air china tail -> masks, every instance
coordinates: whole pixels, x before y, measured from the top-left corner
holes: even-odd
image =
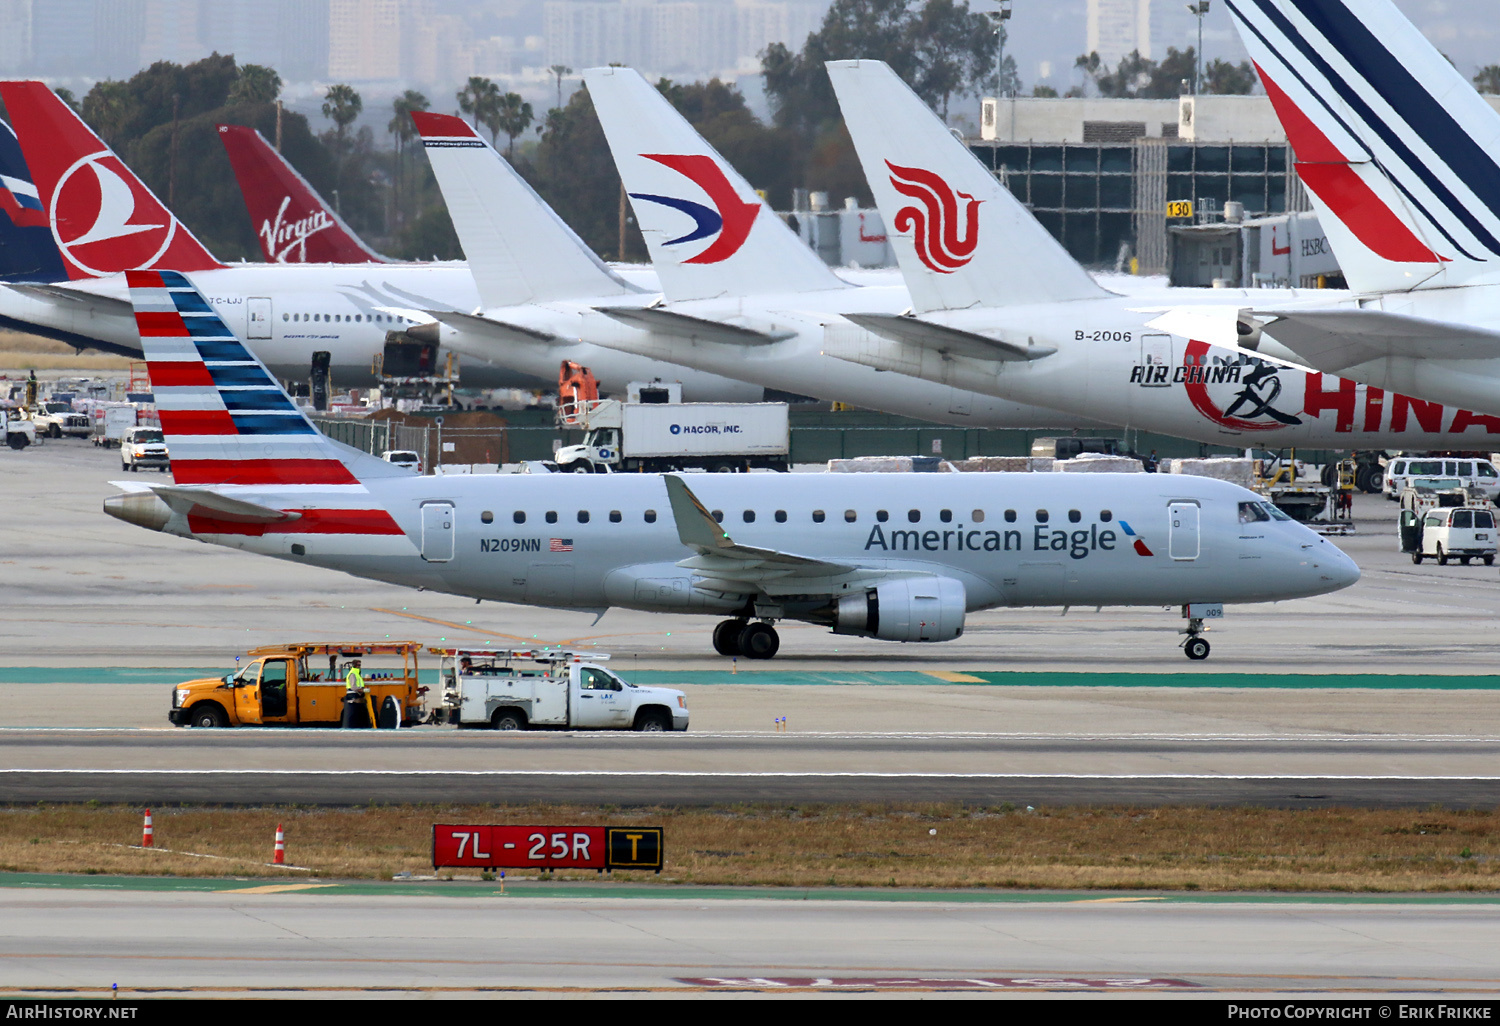
[[[1297,156],[1297,171],[1312,196],[1349,286],[1357,291],[1390,291],[1469,284],[1500,271],[1500,116],[1388,0],[1229,0],[1228,6]]]
[[[932,113],[925,103],[882,61],[830,61],[827,66],[842,112],[911,294],[915,312],[1099,298],[1108,295],[1012,195]]]
[[[8,81],[0,83],[0,95],[17,135],[70,280],[100,277],[137,268],[167,267],[187,272],[223,267],[78,116],[42,82]]]
[[[218,131],[237,179],[252,225],[267,261],[281,263],[329,263],[352,264],[390,262],[388,258],[369,248],[339,217],[296,169],[271,147],[257,129],[237,125],[217,125]]]

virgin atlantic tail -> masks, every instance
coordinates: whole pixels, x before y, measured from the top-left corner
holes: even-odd
[[[917,312],[1097,298],[1107,295],[1065,250],[896,74],[883,61],[829,61],[827,68],[846,123]]]
[[[275,151],[256,129],[235,125],[217,125],[218,131],[237,179],[252,224],[267,262],[359,264],[392,261],[367,246],[282,155]]]
[[[1500,116],[1388,0],[1229,0],[1228,6],[1296,154],[1298,173],[1311,195],[1349,285],[1358,292],[1392,291],[1494,282],[1500,269]]]
[[[68,277],[74,280],[101,277],[132,269],[161,267],[188,272],[223,267],[85,123],[42,82],[0,81],[0,93],[37,190],[39,203],[49,222]]]

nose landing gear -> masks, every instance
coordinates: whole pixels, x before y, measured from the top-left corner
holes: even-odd
[[[1185,654],[1190,660],[1203,660],[1207,658],[1211,648],[1209,642],[1201,636],[1205,629],[1201,618],[1189,618],[1189,626],[1181,633],[1188,635],[1181,644]]]

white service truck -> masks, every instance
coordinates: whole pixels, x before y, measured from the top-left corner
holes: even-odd
[[[137,411],[133,404],[97,404],[93,411],[93,444],[98,447],[119,447],[126,433],[137,425]]]
[[[716,472],[743,472],[752,469],[790,470],[789,408],[783,403],[653,403],[605,399],[588,401],[571,413],[565,424],[585,430],[584,443],[559,449],[554,459],[563,471],[583,473],[615,471],[667,472],[695,468]]]
[[[25,412],[10,408],[0,407],[0,433],[9,447],[14,450],[24,449],[36,440],[36,428]]]
[[[48,437],[55,439],[65,437],[88,437],[92,431],[92,425],[87,414],[74,411],[70,402],[46,401],[34,411],[33,418],[37,430]]]
[[[551,729],[616,729],[649,732],[686,731],[690,722],[684,692],[668,688],[633,685],[597,664],[609,659],[608,655],[551,650],[433,649],[441,658],[440,669],[443,699],[442,717],[458,727],[502,730]]]

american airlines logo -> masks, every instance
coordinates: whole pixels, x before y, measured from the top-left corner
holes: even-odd
[[[294,262],[306,262],[306,242],[309,237],[325,229],[333,227],[333,221],[325,211],[319,210],[306,217],[293,221],[286,221],[286,213],[291,200],[291,196],[285,196],[280,204],[274,221],[263,221],[259,231],[265,249],[273,255],[276,262],[286,263],[294,250],[299,250]]]
[[[926,267],[938,273],[949,274],[969,263],[978,241],[978,208],[983,201],[954,190],[938,174],[922,169],[902,167],[886,161],[891,184],[899,193],[916,200],[921,206],[905,206],[896,213],[893,223],[898,232],[911,231],[918,257]]]

